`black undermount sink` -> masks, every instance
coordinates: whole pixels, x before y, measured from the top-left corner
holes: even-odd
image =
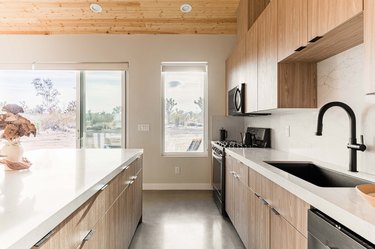
[[[354,187],[361,184],[371,183],[371,182],[358,178],[335,171],[328,169],[320,167],[310,162],[277,162],[265,161],[265,163],[269,164],[277,168],[295,176],[308,182],[321,187]]]

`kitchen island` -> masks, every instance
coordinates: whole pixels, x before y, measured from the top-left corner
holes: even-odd
[[[142,206],[141,200],[142,178],[142,149],[54,149],[52,150],[37,150],[24,154],[32,163],[31,169],[22,171],[5,171],[0,165],[0,248],[30,248],[47,235],[57,248],[62,248],[60,242],[55,242],[65,229],[63,225],[69,225],[70,220],[76,220],[75,216],[83,214],[73,230],[81,226],[82,230],[72,231],[78,233],[69,235],[77,241],[84,241],[88,235],[92,236],[93,230],[88,226],[96,226],[100,221],[110,225],[111,221],[105,220],[113,208],[127,208],[136,211],[138,218],[126,217],[127,221],[133,225],[128,231],[131,237],[140,219]],[[136,205],[133,204],[135,196],[139,196]],[[123,194],[127,199],[120,202]],[[128,213],[131,217],[134,213]],[[40,243],[42,249],[44,243]],[[130,242],[129,237],[126,243]]]

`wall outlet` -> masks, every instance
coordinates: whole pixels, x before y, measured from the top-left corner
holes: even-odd
[[[290,137],[290,125],[287,125],[285,128],[285,135],[286,137]]]
[[[147,132],[150,130],[150,125],[148,124],[138,124],[138,131]]]
[[[181,171],[180,167],[176,166],[175,169],[175,174],[178,175],[179,175]]]

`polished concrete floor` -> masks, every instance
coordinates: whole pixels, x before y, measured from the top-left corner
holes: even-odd
[[[144,191],[143,204],[143,222],[138,228],[129,249],[231,249],[243,249],[244,247],[241,241],[229,220],[221,216],[213,201],[211,191]]]

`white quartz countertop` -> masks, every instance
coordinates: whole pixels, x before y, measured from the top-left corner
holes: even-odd
[[[336,166],[306,157],[290,153],[270,149],[244,148],[226,148],[226,153],[230,155],[269,179],[323,212],[334,219],[355,232],[369,241],[375,244],[375,207],[372,206],[361,197],[355,188],[331,188],[319,187],[274,167],[263,161],[295,161],[312,162],[320,166],[328,168],[371,181],[375,182],[375,175],[360,173],[353,173],[341,170]]]
[[[31,169],[20,171],[5,171],[0,164],[0,248],[25,249],[32,247],[39,240],[71,214],[75,210],[85,202],[121,171],[122,167],[129,164],[143,153],[142,149],[57,149],[49,150],[37,150],[24,154],[32,163]]]

